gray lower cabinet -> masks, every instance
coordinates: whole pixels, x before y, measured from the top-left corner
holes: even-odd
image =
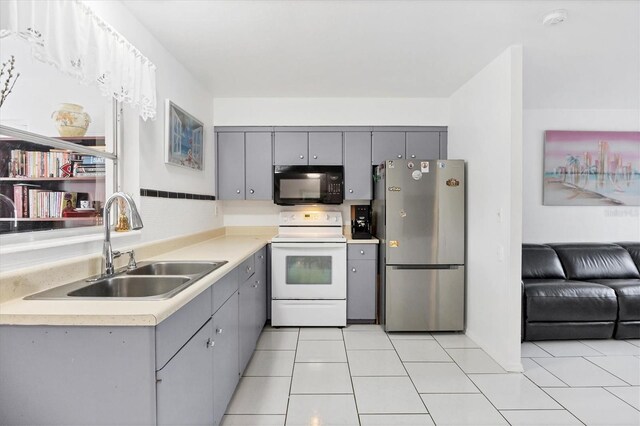
[[[265,247],[254,255],[255,274],[240,285],[239,296],[239,373],[243,373],[254,351],[257,341],[266,321],[266,249]]]
[[[371,132],[344,132],[344,195],[346,200],[369,200],[373,198],[372,187],[372,169],[370,160],[371,156]]]
[[[210,319],[164,367],[156,373],[157,425],[203,425],[212,424],[214,410],[212,406],[214,399],[214,377],[212,355],[213,350],[212,339],[212,320]]]
[[[347,260],[347,320],[370,321],[376,320],[376,296],[377,244],[348,244]]]
[[[206,290],[155,327],[47,326],[0,326],[0,424],[22,425],[45,424],[173,425],[180,424],[219,425],[238,383],[240,367],[240,312],[252,318],[250,325],[246,330],[247,342],[242,353],[250,357],[265,322],[266,312],[266,248],[262,248]],[[240,300],[238,280],[245,281],[253,291]]]
[[[239,328],[238,324],[239,320],[238,313],[239,301],[237,292],[232,295],[212,317],[213,329],[213,382],[214,386],[213,397],[213,425],[219,425],[239,380],[238,369],[239,358],[238,353]]]

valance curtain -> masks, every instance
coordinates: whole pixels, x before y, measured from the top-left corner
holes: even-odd
[[[76,78],[86,84],[96,84],[104,96],[111,96],[118,101],[130,104],[138,110],[142,119],[154,118],[156,114],[156,85],[155,78],[156,66],[121,35],[99,17],[85,4],[79,0],[1,0],[0,5],[0,38],[15,34],[30,42],[33,56],[40,61],[53,65],[63,72]]]

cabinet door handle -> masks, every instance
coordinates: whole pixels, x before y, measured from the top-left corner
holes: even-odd
[[[354,268],[356,267],[352,268],[352,272],[355,272],[353,273],[357,272],[356,268]]]
[[[236,194],[240,194],[241,192],[238,188],[236,191]]]
[[[209,338],[206,343],[206,347],[210,349],[215,345],[215,342],[211,339]]]
[[[313,158],[316,159],[318,158],[317,155],[314,155]]]
[[[217,328],[216,330],[216,334],[221,334],[223,333],[223,329],[221,328]]]
[[[349,189],[349,193],[353,193],[353,189]]]
[[[253,286],[252,284],[252,288],[257,288],[258,286],[258,284],[254,284]]]
[[[251,267],[249,266],[248,265],[246,269],[247,273],[251,272]]]
[[[256,192],[252,189],[251,188],[249,192],[252,194],[253,194]]]
[[[403,155],[399,154],[398,153],[397,158],[402,158],[402,156]]]
[[[413,154],[412,153],[411,158],[416,158],[415,154]]]
[[[365,254],[364,250],[360,250],[360,254],[363,255]]]
[[[265,256],[261,255],[260,254],[259,259],[264,259],[264,257]]]
[[[300,155],[299,157],[300,159],[304,159],[304,155]]]

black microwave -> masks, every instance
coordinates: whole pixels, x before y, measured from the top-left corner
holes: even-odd
[[[330,204],[342,204],[344,197],[344,191],[343,166],[274,166],[274,203],[280,205]]]

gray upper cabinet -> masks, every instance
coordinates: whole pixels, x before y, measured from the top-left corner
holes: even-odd
[[[219,132],[217,136],[218,191],[217,198],[223,200],[245,200],[245,152],[244,133],[240,132]]]
[[[373,198],[372,189],[372,170],[370,161],[371,155],[371,132],[344,132],[344,182],[345,180],[344,190],[345,200],[369,200]]]
[[[217,132],[218,193],[217,197],[221,200],[272,200],[272,155],[271,132],[230,132]]]
[[[276,132],[274,142],[274,165],[308,165],[308,132]]]
[[[343,160],[342,137],[342,132],[309,132],[309,158],[308,165],[343,165]]]
[[[245,135],[245,147],[246,151],[245,170],[245,177],[246,181],[245,190],[246,200],[271,200],[273,197],[272,193],[273,187],[272,153],[271,136],[271,132],[247,132]]]
[[[372,165],[378,165],[387,160],[396,159],[403,159],[405,156],[405,132],[401,131],[374,131],[372,134]]]
[[[440,139],[439,132],[406,132],[406,159],[440,159]]]

